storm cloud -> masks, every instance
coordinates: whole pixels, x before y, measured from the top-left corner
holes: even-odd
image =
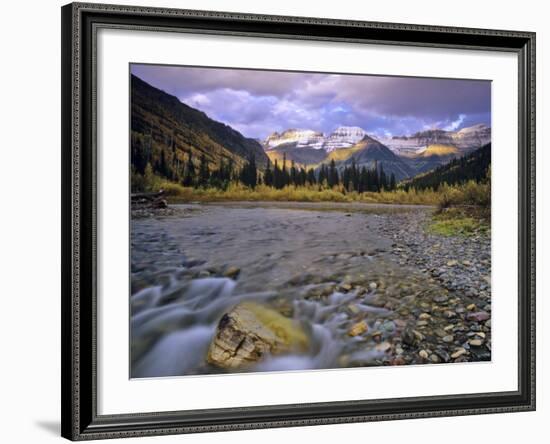
[[[491,125],[491,82],[484,80],[467,80],[291,72],[133,64],[130,71],[150,84],[175,96],[184,103],[203,111],[212,118],[230,125],[248,137],[263,138],[275,131],[282,131],[289,128],[303,128],[329,133],[339,126],[360,126],[370,133],[378,136],[407,135],[424,129],[437,128],[454,130],[480,123]]]

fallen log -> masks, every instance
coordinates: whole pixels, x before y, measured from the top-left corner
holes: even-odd
[[[158,200],[163,198],[165,193],[162,189],[157,192],[149,192],[135,193],[131,193],[131,200],[133,201],[137,201],[144,200],[151,201]]]

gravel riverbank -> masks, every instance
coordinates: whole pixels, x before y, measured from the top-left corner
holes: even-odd
[[[251,371],[461,362],[489,360],[491,347],[490,262],[490,239],[488,235],[447,237],[430,234],[425,230],[434,208],[409,206],[352,205],[329,208],[324,204],[283,203],[273,206],[267,203],[189,205],[175,206],[176,212],[169,215],[137,218],[132,220],[132,373],[134,377],[223,372],[205,360],[207,350],[225,313],[238,303],[249,300],[262,303],[300,324],[310,337],[308,351],[279,357],[268,357],[242,370]]]

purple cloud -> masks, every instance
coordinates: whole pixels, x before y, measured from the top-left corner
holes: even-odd
[[[327,133],[341,125],[360,126],[369,132],[379,135],[394,135],[409,134],[428,128],[458,129],[478,123],[490,124],[491,85],[489,81],[358,75],[344,75],[216,68],[206,68],[133,64],[130,71],[152,85],[178,97],[181,101],[206,113],[212,118],[223,122],[235,128],[248,137],[264,138],[273,131],[282,131],[289,128],[306,128]]]

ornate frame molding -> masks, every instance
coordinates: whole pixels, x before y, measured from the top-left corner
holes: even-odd
[[[79,440],[278,427],[525,411],[535,410],[535,33],[526,32],[296,17],[78,3],[62,7],[62,338],[62,436],[72,440]],[[515,52],[519,63],[519,128],[518,153],[520,161],[519,182],[519,338],[519,379],[517,392],[395,399],[379,401],[355,401],[190,411],[111,415],[97,415],[96,356],[96,303],[95,284],[96,242],[95,87],[95,50],[96,32],[99,27],[249,36],[272,38],[303,39]]]

